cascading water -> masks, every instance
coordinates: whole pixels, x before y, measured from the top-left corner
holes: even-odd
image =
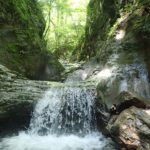
[[[54,88],[50,89],[46,94],[43,100],[42,100],[37,104],[33,117],[31,121],[30,130],[33,134],[39,133],[40,134],[58,134],[58,135],[63,133],[68,134],[68,133],[81,134],[89,133],[93,130],[95,129],[94,122],[95,124],[94,112],[93,105],[94,107],[95,93],[96,93],[95,89],[88,88],[88,89],[84,87],[80,88],[81,87],[73,87],[75,88],[69,87],[70,88],[66,87],[62,88],[58,88],[60,89]]]
[[[9,138],[5,138],[1,141],[0,146],[0,150],[101,150],[105,146],[109,144],[110,140],[105,138],[99,133],[97,131],[95,123],[95,111],[94,113],[95,94],[96,92],[95,87],[91,86],[87,87],[83,85],[81,86],[74,86],[54,87],[50,88],[45,94],[43,98],[37,103],[31,120],[30,127],[27,132],[22,132],[17,136]]]
[[[120,93],[124,91],[128,91],[135,94],[140,97],[147,98],[145,99],[150,99],[150,88],[148,74],[147,70],[146,65],[142,57],[141,58],[137,52],[134,52],[130,53],[123,51],[119,52],[114,50],[114,51],[109,57],[107,60],[106,64],[102,68],[97,74],[91,77],[91,80],[95,80],[99,81],[98,84],[98,90],[99,90],[101,95],[100,95],[107,105],[109,109],[114,103],[118,103],[114,100]]]
[[[123,91],[128,91],[128,90],[139,95],[140,96],[147,98],[150,98],[150,90],[148,76],[147,70],[144,64],[140,64],[136,63],[138,64],[134,63],[136,64],[128,65],[124,66],[124,70],[123,68],[122,73],[124,75],[121,81],[120,82],[120,92]]]

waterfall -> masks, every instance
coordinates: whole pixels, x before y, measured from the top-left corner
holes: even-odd
[[[89,133],[93,130],[95,130],[95,126],[94,125],[95,121],[94,114],[94,107],[93,109],[94,103],[96,90],[91,88],[82,87],[66,87],[62,88],[52,88],[48,91],[46,93],[44,97],[36,106],[33,116],[32,120],[31,118],[30,132],[34,134],[65,134],[70,133],[77,134],[82,134]]]
[[[147,70],[144,64],[140,63],[142,64],[136,64],[128,65],[124,66],[122,70],[117,74],[118,73],[116,73],[119,77],[119,75],[123,77],[122,78],[120,81],[120,85],[119,89],[120,93],[122,91],[130,91],[137,94],[138,95],[142,97],[149,98],[150,98],[150,91],[148,75]]]
[[[31,121],[29,129],[25,132],[20,132],[18,136],[15,136],[3,139],[0,144],[0,149],[3,150],[100,150],[110,143],[110,140],[103,137],[97,130],[95,122],[96,123],[94,103],[95,105],[96,88],[92,85],[93,86],[85,86],[85,82],[83,85],[79,86],[74,85],[72,86],[56,87],[52,87],[46,92],[41,100],[39,100],[35,107]]]

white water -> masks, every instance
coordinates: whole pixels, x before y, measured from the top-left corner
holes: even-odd
[[[18,136],[15,136],[7,138],[3,138],[0,144],[0,150],[101,150],[105,146],[109,144],[110,140],[106,139],[99,133],[97,131],[95,123],[94,111],[93,106],[94,108],[95,96],[95,88],[91,87],[57,87],[49,89],[45,94],[43,98],[37,103],[31,120],[30,127],[27,132],[20,132]]]
[[[123,75],[123,80],[120,81],[120,92],[123,91],[130,91],[137,94],[138,95],[146,98],[150,98],[150,91],[148,75],[146,68],[144,64],[135,64],[128,66],[124,66],[124,72],[123,70],[124,77]]]
[[[73,135],[63,135],[58,137],[55,135],[40,136],[36,135],[31,135],[23,133],[20,133],[19,136],[11,137],[13,138],[8,138],[4,139],[2,143],[3,147],[0,147],[1,150],[99,150],[109,143],[100,135],[92,134],[81,137]]]
[[[59,134],[64,133],[62,134],[74,133],[78,134],[76,133],[82,134],[89,133],[96,128],[94,124],[96,120],[95,121],[94,114],[94,108],[93,110],[95,99],[96,94],[96,90],[92,87],[87,87],[89,88],[83,87],[65,87],[63,88],[52,88],[47,92],[46,93],[44,97],[36,106],[30,126],[30,132],[33,134]]]

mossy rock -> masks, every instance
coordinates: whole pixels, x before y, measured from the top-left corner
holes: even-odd
[[[0,8],[1,12],[0,17],[0,54],[1,60],[0,58],[0,63],[6,66],[10,69],[18,72],[31,79],[44,80],[60,80],[61,76],[60,75],[63,69],[63,68],[56,58],[51,55],[48,51],[46,47],[46,43],[42,36],[44,31],[45,25],[45,20],[36,0],[9,0],[5,1],[0,1]],[[47,73],[45,69],[47,66],[54,71],[52,75],[51,72]],[[39,71],[42,70],[42,72]],[[43,78],[40,77],[43,76]]]

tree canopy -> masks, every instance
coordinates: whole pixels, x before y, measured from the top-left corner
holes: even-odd
[[[76,47],[80,38],[84,35],[86,19],[86,8],[89,0],[43,0],[39,0],[40,5],[46,20],[46,30],[45,28],[44,36],[48,44],[48,49],[53,53],[59,58],[63,58],[64,59],[69,58]]]

